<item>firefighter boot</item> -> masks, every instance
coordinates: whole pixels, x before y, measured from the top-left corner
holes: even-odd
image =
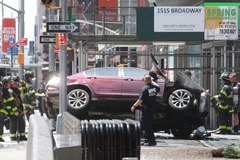
[[[15,137],[10,137],[11,141],[17,141],[17,138]]]
[[[238,126],[234,126],[234,128],[233,129],[235,133],[238,133],[238,129],[239,130]]]
[[[0,142],[5,142],[5,141],[2,137],[2,135],[0,135]]]

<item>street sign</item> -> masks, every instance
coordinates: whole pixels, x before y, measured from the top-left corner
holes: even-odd
[[[14,48],[8,48],[7,50],[7,54],[10,55],[11,55],[11,51],[12,53],[12,55],[18,55],[18,48],[12,47]]]
[[[34,41],[29,41],[29,52],[34,52]]]
[[[20,47],[21,46],[23,46],[27,45],[27,38],[21,38],[19,42]]]
[[[135,59],[132,59],[124,58],[123,61],[124,62],[126,63],[131,62],[135,62]]]
[[[8,41],[9,45],[12,46],[15,44],[15,39],[11,37],[10,37]]]
[[[61,44],[66,44],[67,42],[67,35],[64,33],[57,33],[59,34],[58,37],[58,43]]]
[[[40,43],[42,44],[46,43],[49,44],[52,43],[50,44],[55,44],[56,42],[56,36],[50,36],[46,35],[48,36],[40,36]]]
[[[47,32],[54,33],[58,32],[59,33],[68,33],[66,32],[70,33],[68,32],[73,33],[80,32],[80,22],[48,22],[46,23],[47,25]]]

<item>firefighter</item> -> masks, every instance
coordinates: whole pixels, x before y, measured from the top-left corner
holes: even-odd
[[[20,87],[21,93],[21,95],[23,103],[24,111],[27,118],[28,121],[30,116],[30,115],[34,113],[34,107],[36,102],[35,101],[35,91],[33,87],[32,80],[34,77],[33,73],[30,71],[28,71],[24,74],[25,78],[25,82],[22,81],[21,84],[21,89]]]
[[[43,97],[45,97],[45,91],[43,83],[43,81],[40,86],[37,90],[37,93],[35,94],[36,98],[36,104],[38,108],[41,115],[42,116],[43,116],[42,101]]]
[[[240,112],[240,101],[239,103],[240,97],[240,84],[237,80],[237,74],[234,72],[230,74],[230,80],[232,84],[233,88],[233,93],[234,109],[234,124],[233,131],[237,133],[239,129],[239,115],[238,115]]]
[[[0,87],[0,142],[4,142],[3,136],[4,130],[3,131],[4,125],[4,120],[6,115],[8,114],[5,109],[5,105],[3,103],[3,96],[2,87]]]
[[[12,83],[11,88],[13,92],[13,95],[16,101],[19,113],[17,126],[19,137],[20,135],[19,140],[22,141],[26,141],[27,139],[25,133],[25,128],[26,126],[24,116],[24,111],[22,103],[22,100],[20,96],[20,88],[19,90],[20,84],[19,85],[20,81],[20,78],[17,76],[13,76],[12,79]]]
[[[18,110],[16,102],[12,94],[12,92],[10,88],[11,84],[11,77],[7,76],[5,77],[4,77],[2,81],[3,85],[3,104],[5,105],[5,109],[7,112],[8,117],[9,115],[10,120],[9,124],[10,134],[10,139],[13,141],[17,140],[17,134],[16,136],[17,126],[17,121],[19,113]]]
[[[222,82],[222,87],[220,92],[219,95],[215,95],[213,98],[217,103],[219,105],[217,105],[219,116],[218,114],[219,124],[220,134],[231,134],[232,128],[232,113],[234,112],[233,97],[233,88],[231,84],[231,82],[229,78],[229,73],[227,72],[223,72],[220,78]]]

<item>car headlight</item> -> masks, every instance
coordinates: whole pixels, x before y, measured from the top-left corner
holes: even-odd
[[[60,78],[58,77],[54,77],[52,78],[48,81],[47,86],[51,87],[55,87],[58,88],[60,83]]]

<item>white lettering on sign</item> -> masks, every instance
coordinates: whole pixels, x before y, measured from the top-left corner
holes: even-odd
[[[14,27],[4,27],[2,33],[5,34],[15,34],[16,32]]]
[[[42,38],[40,39],[44,42],[55,42],[56,40],[56,38]]]
[[[72,23],[70,24],[61,24],[57,25],[59,24],[55,25],[49,25],[48,27],[49,31],[68,31],[72,32],[78,29],[78,25],[77,27],[76,25]]]
[[[60,30],[60,26],[58,25],[49,25],[49,30]]]

